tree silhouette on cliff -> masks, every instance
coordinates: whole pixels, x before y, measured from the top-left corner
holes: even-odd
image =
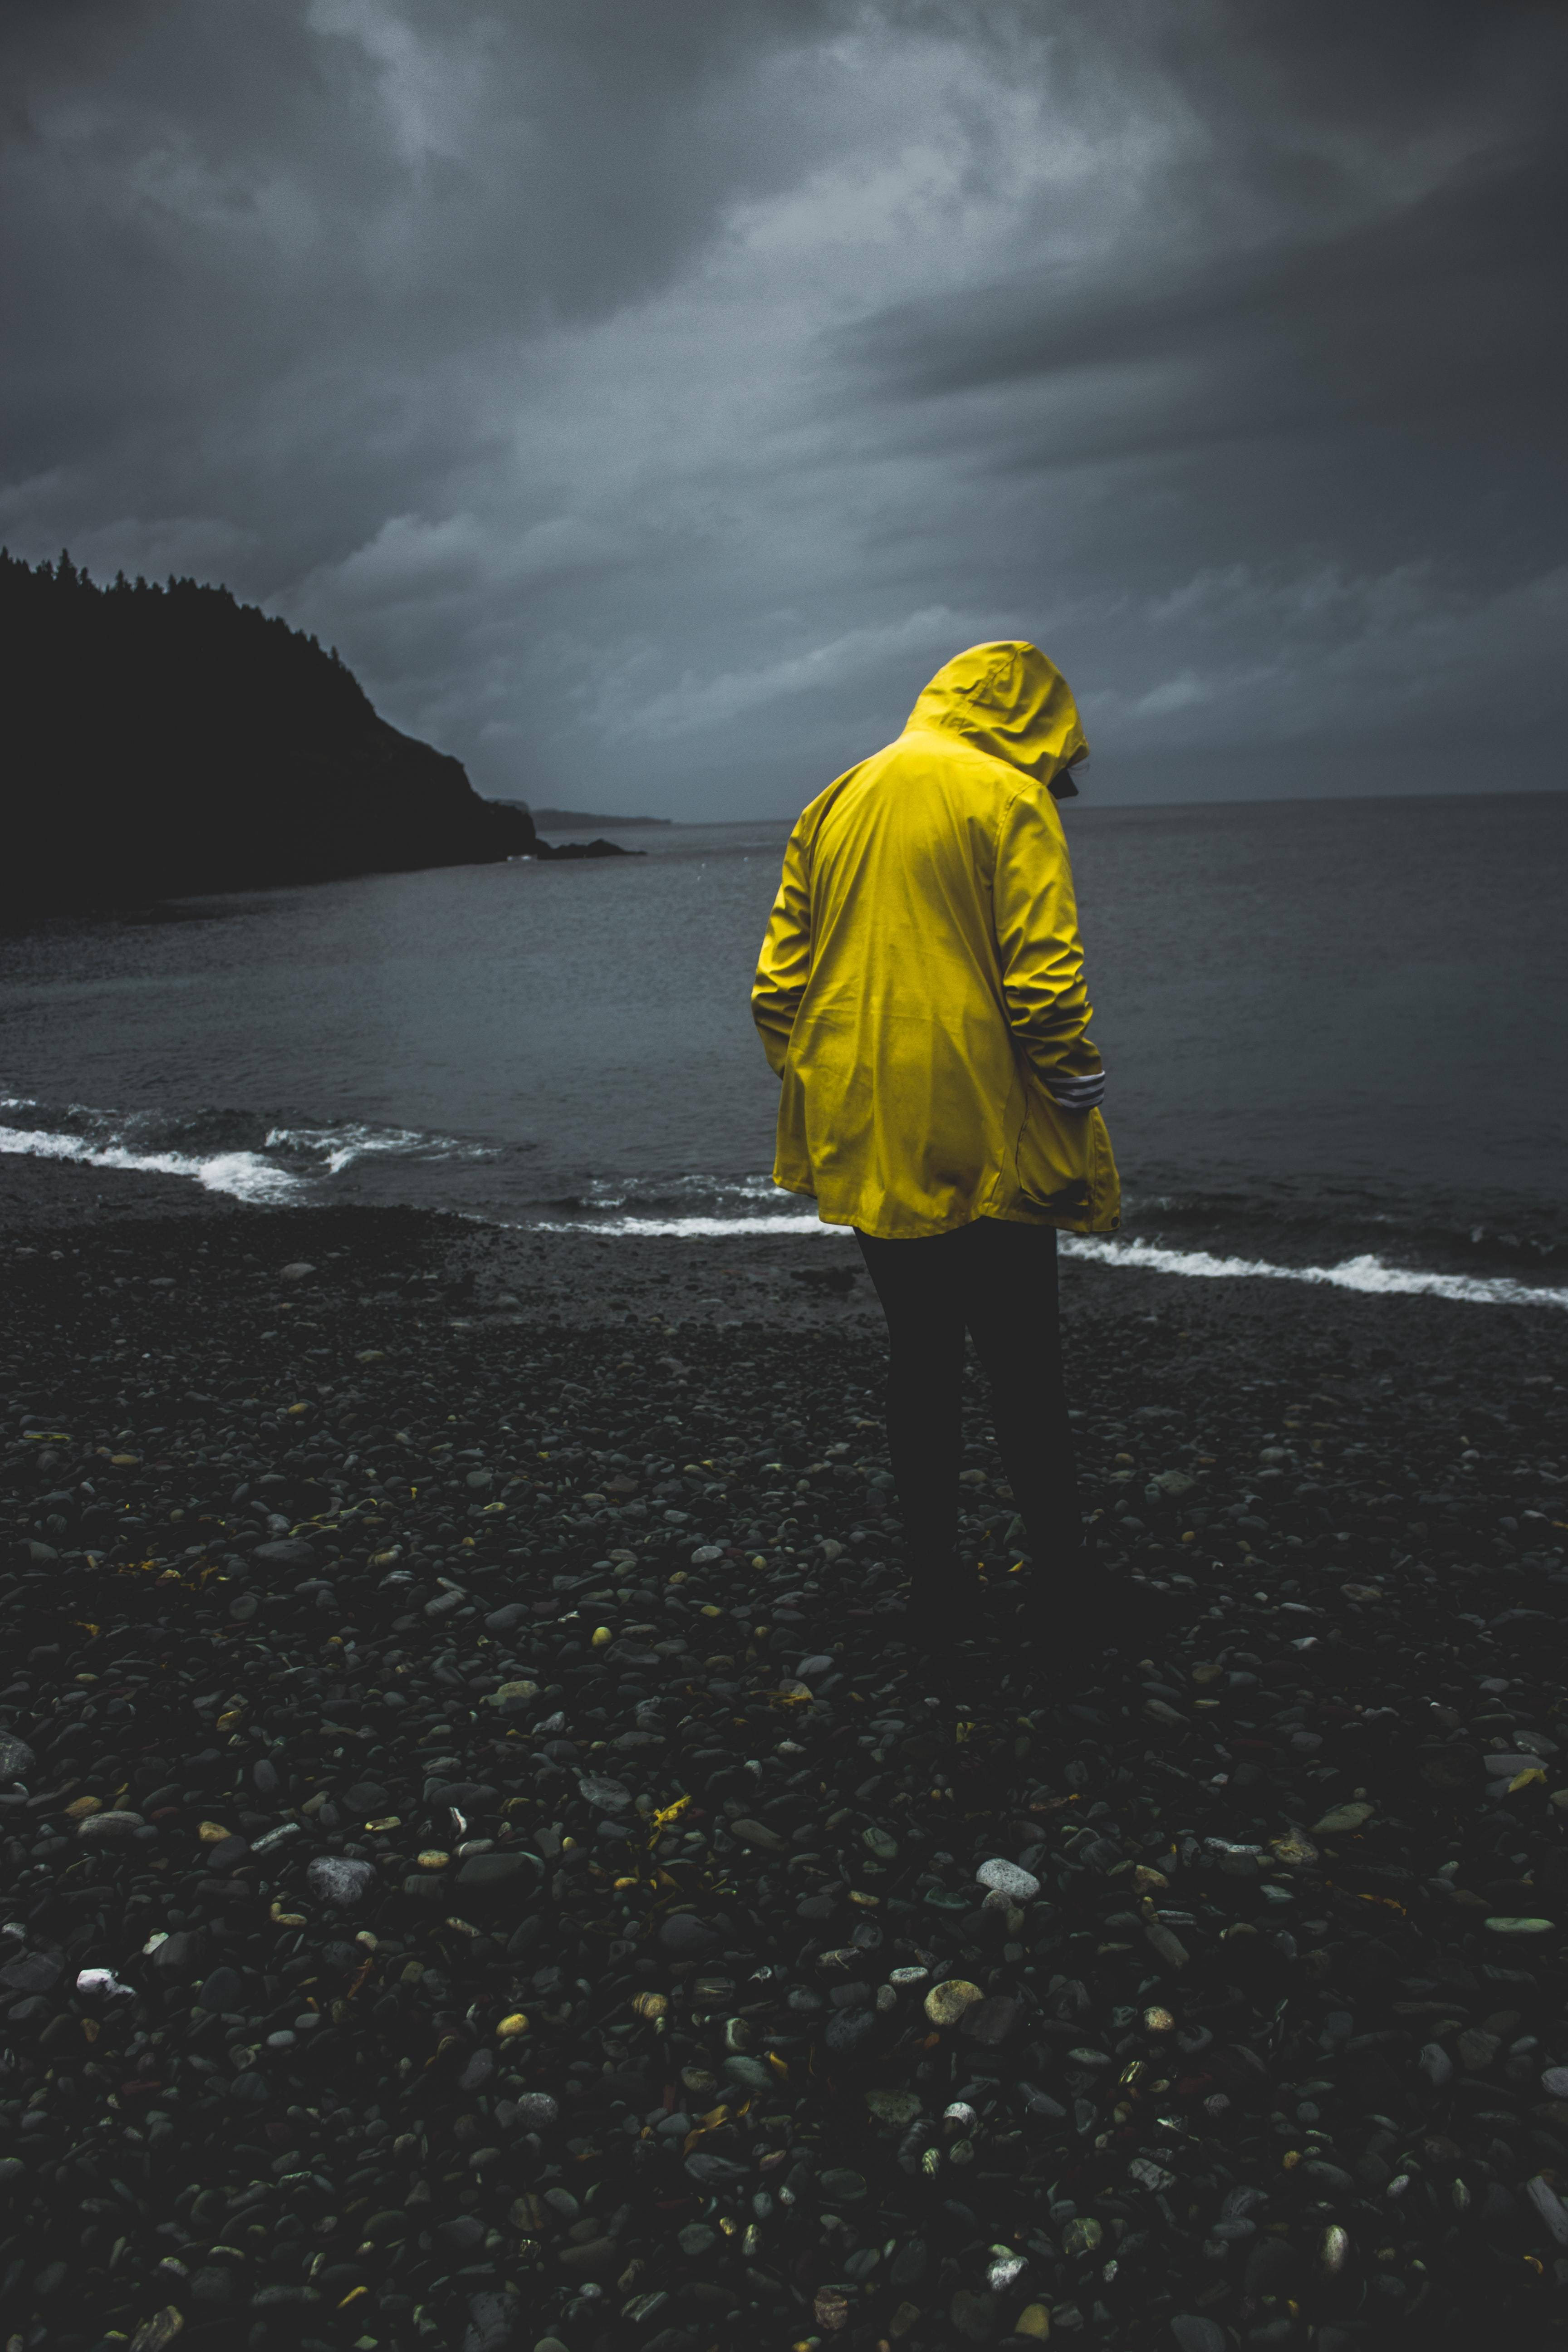
[[[100,588],[68,555],[33,566],[0,549],[0,632],[8,676],[5,732],[12,749],[4,802],[0,898],[12,910],[70,907],[540,854],[532,821],[524,806],[487,802],[473,792],[461,763],[384,722],[335,651],[219,588],[172,577],[162,585],[139,578]]]

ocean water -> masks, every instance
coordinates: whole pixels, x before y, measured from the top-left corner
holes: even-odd
[[[0,1149],[121,1168],[155,1168],[255,1202],[412,1202],[496,1219],[677,1234],[810,1227],[810,1204],[774,1194],[767,1177],[776,1091],[748,1019],[747,992],[788,826],[762,822],[627,833],[645,856],[597,863],[466,867],[182,902],[111,919],[51,922],[0,940]],[[1100,1045],[1111,1075],[1106,1108],[1127,1188],[1125,1251],[1163,1252],[1175,1272],[1265,1268],[1363,1287],[1451,1285],[1448,1295],[1568,1301],[1568,1034],[1563,879],[1568,866],[1568,794],[1096,809],[1088,796],[1067,810]]]

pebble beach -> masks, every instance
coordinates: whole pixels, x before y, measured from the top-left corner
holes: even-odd
[[[986,1623],[939,1688],[900,1641],[901,1540],[882,1435],[880,1320],[848,1247],[800,1235],[678,1243],[505,1230],[423,1212],[239,1210],[161,1180],[7,1171],[4,1212],[0,1757],[0,2307],[11,2352],[246,2346],[248,2352],[720,2352],[720,2347],[1139,2347],[1527,2345],[1568,2339],[1568,1805],[1563,1315],[1551,1307],[1458,1305],[1068,1264],[1063,1313],[1087,1510],[1130,1599],[1125,1643],[1066,1685],[1009,1639],[1019,1539],[976,1381],[967,1396],[964,1543],[986,1571]]]

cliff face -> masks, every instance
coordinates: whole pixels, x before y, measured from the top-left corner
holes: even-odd
[[[96,587],[68,561],[33,568],[0,551],[0,639],[9,679],[4,724],[10,756],[0,809],[0,901],[12,910],[75,908],[141,898],[542,854],[527,809],[479,799],[460,763],[383,721],[337,654],[227,593],[187,580]]]

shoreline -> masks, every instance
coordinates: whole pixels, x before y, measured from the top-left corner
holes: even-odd
[[[689,1244],[489,1229],[427,1211],[242,1209],[174,1181],[58,1168],[0,1198],[5,1410],[0,1818],[11,1869],[0,1965],[11,2050],[0,2153],[12,2213],[0,2284],[62,2352],[85,2352],[174,2312],[193,2347],[453,2343],[603,2352],[835,2336],[854,2351],[1070,2335],[1130,2352],[1242,2339],[1293,2300],[1317,2352],[1352,2352],[1394,2324],[1534,2331],[1556,2296],[1552,2174],[1568,2172],[1568,1806],[1555,1803],[1565,1613],[1562,1336],[1552,1314],[1064,1261],[1064,1325],[1086,1499],[1130,1602],[1129,1645],[1065,1691],[1010,1638],[1010,1514],[973,1382],[964,1544],[988,1569],[984,1619],[947,1703],[899,1642],[900,1536],[882,1467],[880,1319],[862,1273],[794,1235]]]

